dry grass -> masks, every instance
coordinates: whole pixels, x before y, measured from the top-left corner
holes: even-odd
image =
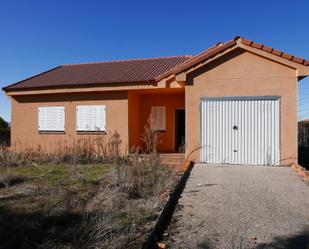
[[[69,142],[65,141],[49,145],[51,146],[53,152],[46,152],[46,148],[40,145],[36,146],[23,145],[19,144],[18,146],[21,150],[21,152],[16,152],[3,145],[0,145],[0,166],[5,167],[13,167],[39,164],[40,165],[44,164],[59,165],[66,164],[71,165],[95,163],[109,163],[113,162],[115,158],[120,158],[119,150],[122,142],[119,134],[116,130],[108,139],[103,135],[95,135],[91,138],[83,138]]]
[[[134,153],[129,156],[122,157],[119,152],[121,141],[119,134],[115,133],[106,143],[102,139],[101,143],[95,142],[100,148],[99,152],[91,140],[76,143],[71,146],[61,145],[56,153],[50,154],[46,153],[41,149],[27,149],[20,153],[13,153],[3,146],[0,150],[0,216],[1,223],[0,230],[0,248],[111,248],[139,248],[144,234],[149,227],[150,222],[156,219],[162,203],[161,196],[166,188],[171,188],[175,181],[176,175],[174,170],[160,164],[156,150],[152,147],[152,153],[142,155]]]

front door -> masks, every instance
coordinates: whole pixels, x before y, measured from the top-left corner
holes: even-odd
[[[185,138],[185,110],[183,109],[176,109],[175,112],[175,150],[180,152],[184,152]]]

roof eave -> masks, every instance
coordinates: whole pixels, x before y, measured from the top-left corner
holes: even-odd
[[[282,55],[282,54],[287,55],[286,53],[267,47],[261,44],[255,43],[255,47],[246,44],[247,40],[243,38],[239,38],[237,41],[237,46],[252,53],[263,57],[273,61],[291,68],[296,70],[297,72],[297,77],[308,76],[309,74],[309,62],[301,58],[298,58],[294,56],[290,55],[293,59],[292,61],[288,59],[280,56],[269,51],[266,49],[272,49],[270,50],[275,51]],[[294,60],[299,60],[303,62],[304,63],[300,63],[293,60],[296,59]]]
[[[65,93],[88,92],[103,91],[101,92],[108,91],[124,91],[140,89],[150,89],[165,88],[165,85],[158,85],[158,83],[153,80],[138,82],[126,82],[122,84],[120,83],[101,84],[97,84],[89,85],[91,84],[83,85],[61,86],[37,88],[10,89],[6,90],[5,93],[8,96],[29,95],[42,94]]]
[[[36,77],[50,72],[61,67],[62,67],[62,65],[58,65],[60,66],[57,66],[46,71],[39,73],[27,78],[17,82],[13,83],[2,88],[2,90],[6,92],[8,90],[12,87],[21,83],[25,81]]]

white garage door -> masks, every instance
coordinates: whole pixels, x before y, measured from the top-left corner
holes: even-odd
[[[275,165],[279,164],[280,156],[280,97],[227,97],[225,98],[201,98],[200,108],[201,122],[201,147],[200,158],[201,162],[210,163],[242,164],[259,165]]]

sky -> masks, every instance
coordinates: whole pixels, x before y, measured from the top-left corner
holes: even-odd
[[[237,35],[268,45],[288,53],[309,59],[309,0],[279,1],[270,0],[248,1],[207,1],[181,1],[156,0],[140,1],[131,0],[125,1],[111,0],[107,1],[101,0],[49,0],[1,0],[0,7],[0,87],[10,84],[62,64],[137,58],[157,57],[175,55],[194,55],[218,42],[231,39]],[[299,82],[299,119],[309,117],[309,78]],[[0,116],[10,122],[10,101],[1,90],[0,97]]]

